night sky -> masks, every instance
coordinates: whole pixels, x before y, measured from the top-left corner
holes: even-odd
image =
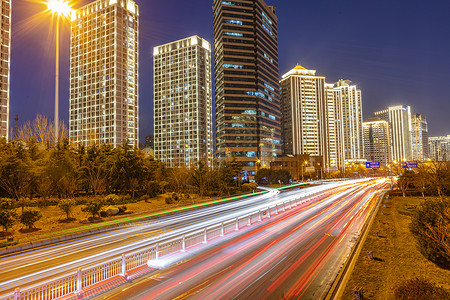
[[[411,105],[412,111],[425,115],[428,119],[430,136],[450,134],[450,98],[448,89],[450,68],[450,21],[448,17],[450,1],[386,0],[373,1],[349,0],[315,0],[311,1],[293,0],[274,1],[267,0],[267,4],[277,6],[279,45],[280,76],[291,69],[298,63],[327,77],[327,82],[334,82],[340,79],[348,79],[357,84],[362,91],[364,121],[371,116],[373,111],[384,109],[391,105]],[[53,121],[54,99],[54,71],[55,65],[54,43],[54,27],[50,16],[42,13],[47,7],[38,0],[14,0],[13,5],[10,118],[12,128],[15,113],[19,115],[19,125],[41,113]],[[140,11],[140,140],[153,131],[153,99],[152,50],[155,46],[197,34],[213,43],[212,0],[136,0]],[[69,100],[69,40],[70,28],[67,22],[62,30],[61,51],[60,116],[67,125]],[[92,1],[76,1],[73,6],[79,7]]]

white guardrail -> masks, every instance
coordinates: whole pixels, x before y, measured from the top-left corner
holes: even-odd
[[[318,191],[301,195],[298,198],[287,201],[283,201],[243,216],[235,218],[186,233],[182,235],[157,243],[155,243],[142,250],[125,254],[120,257],[105,262],[85,269],[79,269],[74,273],[36,285],[32,287],[21,289],[16,289],[12,295],[6,295],[0,296],[0,300],[48,300],[61,298],[72,294],[77,295],[82,293],[84,289],[115,277],[122,276],[127,278],[127,273],[135,269],[149,264],[149,261],[158,259],[177,252],[184,252],[188,249],[201,244],[206,244],[207,242],[256,223],[269,218],[274,214],[278,214],[280,210],[285,211],[316,198],[327,190],[329,192],[322,196],[327,196],[334,187],[323,187]]]

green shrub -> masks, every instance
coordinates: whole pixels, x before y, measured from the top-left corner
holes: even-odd
[[[398,286],[396,288],[394,292],[396,300],[423,300],[425,299],[430,300],[443,300],[450,299],[450,294],[444,289],[435,285],[424,278],[413,278],[403,282]]]
[[[82,211],[88,213],[92,215],[92,217],[98,216],[102,208],[105,204],[104,200],[102,199],[95,199],[88,202],[85,207],[82,208]]]
[[[411,231],[418,241],[419,249],[426,258],[443,268],[450,269],[450,253],[448,243],[450,240],[450,233],[447,228],[450,228],[450,217],[448,212],[450,211],[450,200],[430,200],[424,201],[421,207],[417,209],[416,213],[412,219],[411,227]]]
[[[179,198],[177,194],[178,193],[173,192],[175,193],[172,193],[172,198],[174,201],[174,202],[178,201],[178,197]]]
[[[38,220],[42,218],[42,215],[40,211],[34,210],[25,210],[22,214],[20,218],[20,222],[24,225],[28,227],[30,229],[34,227],[34,225]]]
[[[172,197],[166,197],[165,199],[165,203],[168,204],[174,204],[175,203]]]
[[[59,201],[58,206],[66,215],[66,219],[70,219],[70,217],[72,213],[72,209],[75,205],[76,203],[74,199],[63,199]]]
[[[16,206],[14,201],[11,199],[4,198],[0,198],[0,226],[3,227],[4,231],[7,231],[14,225],[16,216],[15,210]]]
[[[120,200],[119,196],[118,196],[114,194],[109,194],[111,195],[107,195],[104,199],[105,203],[105,205],[117,205],[120,201]]]

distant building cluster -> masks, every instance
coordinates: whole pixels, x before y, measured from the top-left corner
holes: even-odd
[[[190,167],[200,160],[211,166],[214,160],[225,161],[236,159],[243,167],[243,177],[252,178],[259,168],[289,166],[299,177],[305,168],[319,168],[322,172],[344,170],[348,162],[378,161],[385,166],[393,161],[416,160],[449,160],[450,137],[428,137],[427,117],[412,112],[409,106],[395,106],[373,113],[373,117],[363,123],[361,90],[348,79],[330,83],[316,71],[298,65],[280,78],[278,60],[278,20],[275,7],[267,5],[263,0],[215,0],[213,5],[214,39],[213,44],[197,35],[153,47],[154,99],[154,134],[146,137],[143,147],[149,155],[153,155],[171,168]],[[139,125],[139,7],[133,0],[97,0],[73,12],[71,16],[69,138],[74,143],[89,145],[103,143],[115,146],[123,144],[138,145]],[[0,74],[0,136],[8,138],[10,49],[11,37],[11,1],[5,0],[2,4]],[[211,86],[213,73],[215,86]],[[213,87],[216,96],[213,102]],[[212,118],[215,110],[215,124]]]

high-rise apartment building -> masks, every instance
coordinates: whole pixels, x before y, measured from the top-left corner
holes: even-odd
[[[429,157],[431,160],[438,161],[450,161],[450,135],[446,135],[448,136],[429,137]]]
[[[213,12],[214,16],[215,75],[217,157],[222,160],[228,160],[234,157],[243,165],[244,176],[253,176],[259,167],[269,167],[271,162],[281,153],[281,133],[280,124],[281,118],[279,94],[278,46],[277,29],[277,18],[275,14],[275,7],[267,5],[263,0],[236,0],[230,1],[214,0]]]
[[[189,167],[195,164],[200,160],[206,164],[211,165],[213,157],[212,106],[211,75],[211,47],[209,42],[197,36],[191,37],[160,46],[154,47],[154,129],[155,139],[154,144],[155,156],[165,163],[167,167]]]
[[[11,35],[11,0],[1,0],[1,25],[0,48],[1,46],[0,55],[0,138],[4,137],[8,140],[9,134],[9,111],[10,89],[10,57]]]
[[[72,14],[71,32],[70,105],[69,138],[72,142],[88,145],[103,143],[116,146],[126,143],[138,146],[139,123],[138,116],[138,54],[139,12],[138,7],[133,0],[97,0],[79,9]]]
[[[325,77],[316,75],[316,70],[309,70],[299,65],[282,76],[281,85],[281,102],[282,120],[281,124],[282,134],[282,146],[283,154],[297,155],[304,154],[308,154],[314,156],[322,156],[324,165],[327,166],[329,162],[328,135],[328,99],[325,90]]]
[[[389,122],[390,130],[391,137],[392,159],[398,161],[408,160],[412,160],[411,133],[411,110],[410,106],[403,106],[394,106],[382,111],[375,112],[373,116]]]
[[[412,155],[412,159],[415,161],[424,161],[429,157],[428,150],[429,149],[428,142],[428,131],[427,120],[425,116],[416,113],[411,115],[411,133]]]
[[[341,89],[336,89],[334,84],[329,84],[325,83],[325,90],[327,95],[328,117],[328,139],[329,163],[327,167],[336,167],[339,169],[343,168],[345,164],[344,151],[343,137],[342,106],[342,94]]]
[[[341,96],[341,109],[342,113],[341,118],[343,134],[344,160],[349,160],[362,159],[364,156],[363,131],[362,124],[362,106],[361,91],[356,85],[352,85],[350,80],[340,80],[335,83],[335,89],[340,90]]]
[[[392,161],[391,156],[390,132],[389,127],[389,122],[377,118],[373,118],[368,121],[363,123],[364,141],[365,160],[370,161],[376,161],[381,163],[381,165],[386,165]]]

